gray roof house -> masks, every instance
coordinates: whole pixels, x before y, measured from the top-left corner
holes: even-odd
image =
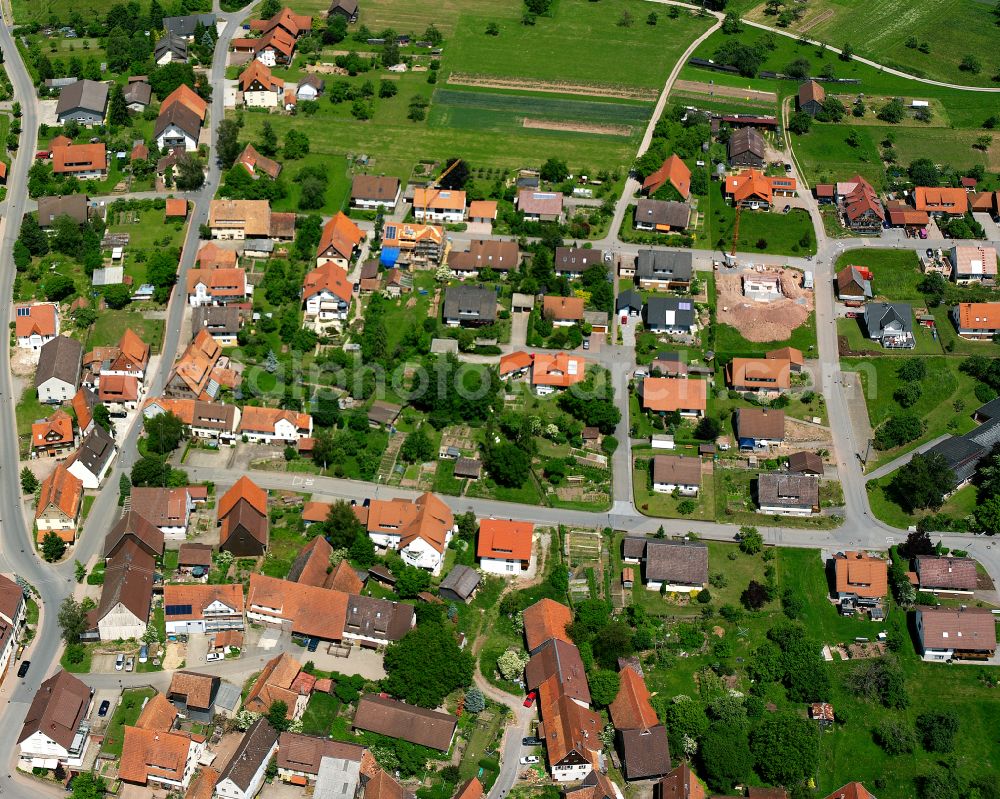
[[[188,47],[186,39],[169,32],[157,42],[154,49],[154,60],[159,65],[164,65],[173,62],[186,62],[188,58]]]
[[[216,15],[211,13],[205,13],[163,18],[163,25],[168,34],[189,40],[193,38],[197,26],[199,22],[205,27],[214,27],[216,23]]]
[[[683,298],[651,296],[645,307],[645,321],[648,331],[659,333],[695,333],[697,317],[693,299]]]
[[[216,794],[230,799],[252,799],[261,788],[265,779],[267,765],[278,748],[278,734],[265,717],[256,720],[245,733],[230,761],[220,774],[216,787]]]
[[[616,312],[620,314],[626,313],[631,316],[637,316],[642,313],[643,305],[642,295],[633,289],[627,289],[619,294],[616,303]]]
[[[646,249],[638,252],[636,263],[636,274],[641,288],[684,288],[689,286],[693,273],[693,257],[691,252],[676,252]]]
[[[762,135],[754,127],[745,127],[733,131],[728,142],[728,157],[730,166],[744,166],[760,168],[765,164],[766,146]]]
[[[140,112],[150,105],[152,96],[150,84],[144,80],[130,80],[123,90],[127,108],[132,111]]]
[[[440,583],[438,591],[439,595],[445,598],[457,601],[466,602],[472,598],[481,580],[480,574],[473,568],[463,565],[456,565]]]
[[[95,425],[83,440],[78,449],[67,462],[69,471],[81,480],[85,489],[98,489],[111,466],[117,450],[114,438],[99,425]]]
[[[896,348],[911,349],[915,347],[915,341],[913,333],[913,315],[911,306],[906,303],[881,303],[869,303],[864,309],[863,322],[869,338],[880,342],[884,348]]]
[[[800,474],[796,475],[768,472],[758,474],[757,485],[758,505],[761,513],[784,515],[806,516],[819,511],[819,479],[816,475]]]
[[[708,582],[708,549],[704,543],[685,540],[652,539],[646,542],[643,558],[646,588],[659,591],[661,584],[666,584],[668,591],[700,590]]]
[[[685,203],[642,198],[637,203],[634,219],[634,225],[637,230],[660,232],[669,232],[687,229],[690,218],[691,208]]]
[[[35,385],[39,401],[45,403],[59,403],[69,401],[75,395],[80,378],[83,352],[82,344],[78,341],[60,334],[41,346],[35,378]]]
[[[559,275],[572,278],[580,276],[588,269],[596,265],[603,265],[603,251],[598,249],[561,247],[555,249],[554,264],[554,271]]]
[[[926,454],[936,453],[942,456],[955,474],[955,486],[959,487],[967,483],[974,475],[979,462],[984,457],[989,454],[993,447],[1000,442],[1000,416],[994,416],[962,436],[952,436],[940,442],[928,450]],[[982,419],[983,415],[978,414],[990,404],[977,411],[977,418]]]
[[[497,296],[495,291],[488,287],[467,285],[446,288],[443,309],[443,321],[450,326],[481,326],[494,323],[497,317]]]
[[[84,79],[62,88],[56,108],[57,121],[61,124],[73,119],[81,125],[90,126],[104,123],[108,100],[108,84]]]

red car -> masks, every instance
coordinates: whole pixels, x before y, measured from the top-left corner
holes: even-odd
[[[537,697],[537,692],[533,690],[528,693],[523,703],[523,706],[529,708],[533,705],[534,702]]]

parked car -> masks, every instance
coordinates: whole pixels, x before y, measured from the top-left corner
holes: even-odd
[[[223,660],[225,656],[223,653],[208,653],[206,656],[206,661],[211,662]]]
[[[21,663],[17,673],[18,678],[23,678],[27,673],[30,667],[31,662],[30,660],[26,660]]]
[[[791,208],[790,204],[786,204],[783,209],[781,213],[788,214],[791,209]]]
[[[532,736],[529,736],[522,738],[522,745],[527,746],[539,746],[544,743],[542,739]]]
[[[307,651],[312,652],[316,652],[320,643],[320,639],[316,638],[311,638],[308,642],[307,647]]]
[[[540,762],[540,757],[533,755],[529,755],[520,758],[520,764],[524,765],[531,764],[535,764]]]
[[[925,252],[926,252],[926,256],[929,260],[930,259],[934,257],[934,253],[933,249],[929,248],[927,248]]]
[[[134,669],[135,661],[134,657],[130,656],[126,659],[125,670],[128,672],[132,672]]]
[[[104,717],[108,714],[110,707],[110,700],[103,700],[99,708],[98,713],[98,717]]]
[[[528,693],[523,703],[523,707],[531,707],[537,697],[537,691],[533,690]]]
[[[584,338],[583,341],[583,349],[585,350],[589,350],[590,348],[590,339],[588,338]]]
[[[138,658],[139,663],[146,663],[148,660],[148,645],[144,644],[140,647]]]
[[[116,657],[115,666],[115,671],[123,671],[125,664],[125,659],[124,655],[120,654]]]
[[[919,230],[919,238],[922,239],[926,239],[928,238],[928,234],[926,228],[923,228]]]

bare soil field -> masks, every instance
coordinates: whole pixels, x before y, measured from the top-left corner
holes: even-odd
[[[783,297],[769,302],[758,302],[743,296],[741,273],[716,274],[717,308],[717,322],[735,327],[750,342],[783,341],[789,339],[793,331],[805,323],[814,306],[813,292],[801,288],[802,272],[791,269],[778,270]]]
[[[622,136],[631,136],[632,130],[631,126],[598,124],[523,118],[523,127],[528,128],[596,134]]]
[[[658,94],[656,90],[633,87],[611,86],[588,83],[573,83],[534,81],[523,79],[482,76],[454,72],[450,74],[447,80],[447,84],[478,87],[565,94],[640,100],[657,100]]]
[[[733,98],[764,101],[773,103],[777,101],[777,97],[774,92],[720,85],[715,85],[699,81],[677,80],[674,84],[674,90],[692,92],[706,95]]]

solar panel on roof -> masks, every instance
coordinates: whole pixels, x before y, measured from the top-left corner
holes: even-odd
[[[185,605],[167,605],[165,608],[166,615],[188,615],[192,613],[192,605],[187,604]]]

